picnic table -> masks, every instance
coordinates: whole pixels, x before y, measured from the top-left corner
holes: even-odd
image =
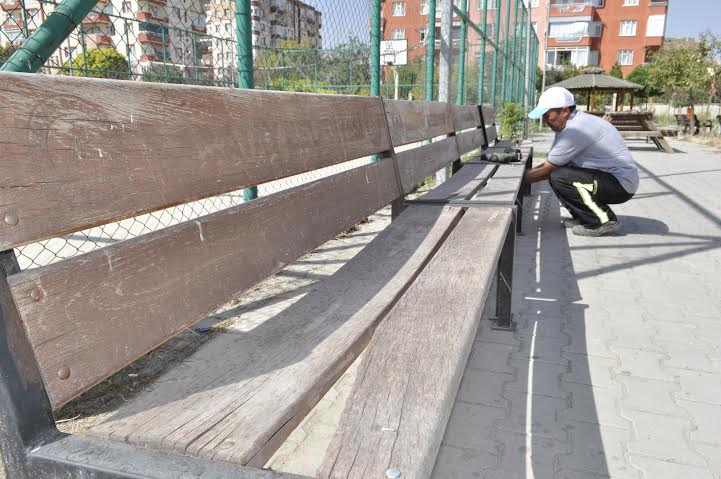
[[[669,130],[658,127],[652,120],[652,114],[648,112],[633,111],[623,112],[594,112],[592,111],[588,113],[602,117],[613,124],[618,130],[624,138],[643,138],[650,139],[659,149],[672,154],[673,149],[664,137],[673,135]]]

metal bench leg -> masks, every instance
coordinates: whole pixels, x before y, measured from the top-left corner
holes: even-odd
[[[496,305],[496,316],[492,319],[497,323],[491,328],[494,329],[512,331],[516,328],[512,318],[512,286],[516,227],[513,223],[517,222],[515,215],[509,228],[504,243],[498,263],[497,272]]]
[[[408,206],[404,201],[403,196],[391,202],[391,220],[395,220]]]
[[[59,433],[55,427],[51,408],[34,355],[10,292],[6,277],[20,271],[13,250],[0,252],[0,425],[0,440],[3,444],[0,448],[5,465],[7,478],[24,478],[39,477],[31,473],[27,459],[27,452],[42,444]]]
[[[523,235],[522,228],[523,207],[524,199],[525,195],[521,192],[518,196],[515,203],[515,213],[516,217],[515,220],[516,226],[515,230],[518,235]]]

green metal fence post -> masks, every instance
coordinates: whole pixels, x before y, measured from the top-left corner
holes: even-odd
[[[433,101],[434,95],[434,80],[435,40],[436,10],[436,0],[428,0],[428,30],[426,36],[426,70],[425,101]]]
[[[513,19],[513,41],[510,54],[511,72],[509,86],[506,90],[508,98],[512,103],[516,101],[515,95],[516,93],[515,89],[517,76],[517,41],[519,33],[519,0],[515,0]]]
[[[371,96],[378,96],[381,94],[380,89],[380,48],[381,34],[380,30],[381,10],[381,0],[373,0],[372,9],[373,7],[371,22]]]
[[[238,88],[254,89],[253,66],[252,26],[251,19],[251,0],[235,0],[236,12],[236,33],[237,47],[238,69]],[[243,199],[246,201],[257,198],[257,187],[254,186],[243,190]]]
[[[487,31],[486,27],[487,23],[487,14],[488,0],[483,0],[481,26],[483,34],[482,37],[481,48],[479,62],[479,71],[478,94],[477,96],[478,100],[478,104],[483,104],[484,97],[485,79],[486,48],[486,41]]]
[[[0,71],[21,72],[32,73],[38,71],[50,56],[81,22],[84,17],[89,13],[96,4],[98,0],[64,0],[37,30],[0,68]]]
[[[461,0],[461,9],[463,13],[461,22],[460,45],[458,75],[458,81],[457,104],[462,106],[465,102],[465,67],[466,57],[467,25],[468,0]]]
[[[495,33],[494,44],[495,42],[492,70],[492,103],[495,108],[497,104],[497,90],[498,68],[499,41],[500,37],[501,4],[501,0],[494,0],[496,3],[496,16],[494,25],[495,29]]]

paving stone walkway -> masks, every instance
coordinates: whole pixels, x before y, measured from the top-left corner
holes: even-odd
[[[514,307],[518,328],[513,334],[489,329],[489,321],[482,321],[434,470],[435,478],[562,479],[640,478],[651,479],[721,479],[721,282],[716,278],[721,269],[721,154],[685,142],[674,142],[677,154],[664,154],[640,141],[631,145],[642,176],[640,191],[632,201],[614,208],[624,228],[619,235],[601,238],[575,237],[561,227],[562,209],[547,184],[534,185],[533,195],[525,201],[524,235],[517,238],[514,277]],[[268,464],[274,468],[312,475],[322,458],[354,379],[352,367]],[[549,148],[550,135],[537,142],[539,157]]]

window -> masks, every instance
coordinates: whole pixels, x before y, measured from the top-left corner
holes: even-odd
[[[497,9],[498,5],[498,4],[500,0],[487,0],[487,10],[492,10]],[[476,5],[478,10],[483,10],[483,4],[484,0],[476,0]]]
[[[665,24],[666,14],[661,14],[659,15],[650,15],[648,19],[646,37],[660,37],[664,36]]]
[[[565,65],[585,66],[589,64],[591,53],[589,47],[560,47],[558,48],[549,48],[546,55],[546,63],[548,67],[553,68]]]
[[[557,41],[573,42],[578,42],[584,37],[599,37],[601,34],[602,22],[567,22],[565,23],[550,23],[549,37],[557,39]]]
[[[421,3],[421,15],[428,15],[429,11],[429,9],[428,0],[422,0]]]
[[[122,13],[129,13],[131,8],[130,6],[130,2],[128,1],[123,1],[122,4],[122,8],[121,6]]]
[[[406,14],[406,3],[404,2],[393,2],[392,7],[392,15],[395,16],[405,16]]]
[[[633,50],[619,50],[618,52],[617,59],[620,65],[633,65]]]
[[[620,26],[620,31],[619,36],[636,36],[637,20],[622,20]]]
[[[421,43],[425,43],[427,35],[427,28],[423,28],[419,30],[420,35],[420,39]]]
[[[402,40],[406,38],[404,29],[393,29],[392,34],[392,40]]]
[[[639,0],[623,0],[622,6],[638,6],[639,4]]]

